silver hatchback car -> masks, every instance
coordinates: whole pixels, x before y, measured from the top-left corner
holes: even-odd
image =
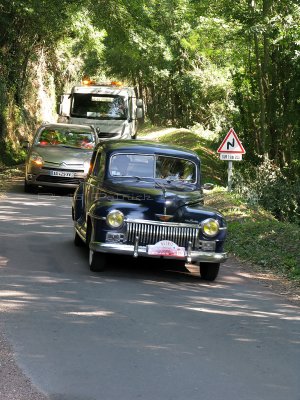
[[[41,125],[38,129],[31,146],[28,145],[28,155],[26,161],[24,190],[27,192],[36,192],[38,186],[62,187],[69,188],[76,188],[79,183],[85,178],[88,172],[90,164],[90,160],[95,146],[98,142],[98,137],[96,132],[93,127],[82,125],[53,123]]]

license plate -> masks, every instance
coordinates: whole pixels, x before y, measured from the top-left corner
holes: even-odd
[[[53,176],[66,177],[73,178],[74,176],[74,172],[60,171],[50,171],[50,175]]]
[[[167,256],[171,257],[184,258],[185,256],[185,249],[184,247],[180,247],[175,243],[171,241],[167,240],[163,240],[159,242],[158,242],[154,245],[148,245],[148,255],[159,256]]]

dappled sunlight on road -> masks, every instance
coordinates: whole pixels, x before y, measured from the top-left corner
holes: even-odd
[[[148,364],[152,364],[151,381],[181,382],[183,378],[187,387],[197,387],[198,383],[207,385],[208,376],[212,391],[215,381],[232,388],[232,376],[239,376],[237,393],[242,393],[253,371],[258,367],[261,374],[260,389],[278,385],[282,395],[294,381],[293,374],[283,375],[281,366],[292,360],[293,370],[297,371],[297,361],[300,357],[299,307],[285,301],[284,297],[274,294],[263,280],[255,280],[229,259],[220,269],[220,274],[215,282],[208,282],[200,279],[198,265],[188,264],[185,269],[171,263],[163,267],[156,261],[111,256],[106,271],[99,273],[90,272],[88,265],[88,250],[84,247],[76,248],[73,243],[73,223],[71,217],[71,199],[67,196],[26,196],[14,193],[9,197],[1,200],[0,313],[9,337],[13,342],[15,354],[35,371],[43,371],[44,385],[54,385],[58,374],[63,375],[70,386],[71,377],[76,375],[78,370],[84,374],[84,385],[90,385],[91,368],[103,368],[95,376],[96,384],[117,379],[122,375],[140,374],[138,379],[144,379]],[[248,385],[257,388],[257,376]],[[49,379],[48,371],[59,371],[53,373]],[[206,374],[201,383],[204,370]]]

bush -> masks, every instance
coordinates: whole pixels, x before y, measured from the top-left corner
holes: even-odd
[[[233,181],[234,191],[243,197],[247,203],[253,205],[258,204],[271,212],[278,220],[300,224],[300,182],[299,178],[292,179],[287,177],[279,167],[271,160],[266,160],[256,167],[248,166],[241,172],[236,172]]]
[[[1,151],[0,152],[0,163],[1,163],[7,166],[17,165],[23,163],[25,160],[26,156],[26,152],[22,149],[16,150],[12,142],[8,140],[4,141],[3,140],[0,144]]]

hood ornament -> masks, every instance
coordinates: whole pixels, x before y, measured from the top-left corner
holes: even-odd
[[[172,203],[172,201],[167,199],[166,196],[166,187],[161,183],[157,181],[156,180],[156,185],[162,190],[164,198],[164,214],[155,214],[157,218],[161,219],[160,220],[165,222],[168,221],[173,218],[173,215],[168,215],[167,212],[167,207],[171,205]]]
[[[166,222],[172,219],[173,217],[173,215],[159,214],[155,214],[157,218],[159,218],[161,221]]]
[[[171,205],[172,203],[172,201],[165,199],[164,206],[164,214],[156,214],[156,218],[157,216],[160,220],[165,222],[171,220],[173,217],[173,215],[167,214],[167,207]]]

